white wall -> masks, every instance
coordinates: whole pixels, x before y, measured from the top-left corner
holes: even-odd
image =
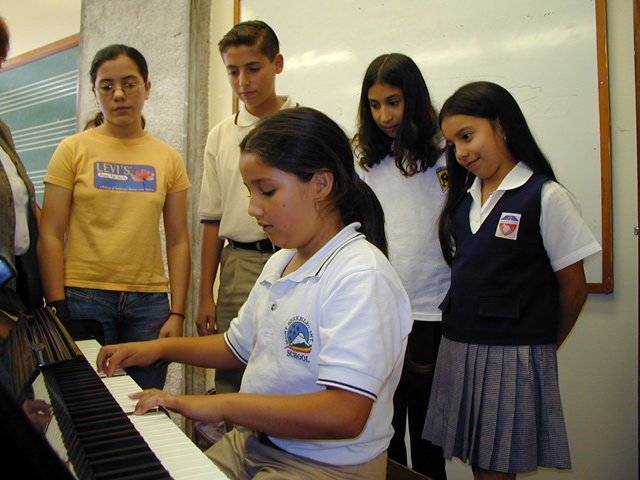
[[[636,138],[635,105],[634,101],[633,10],[631,0],[609,0],[607,5],[611,116],[613,218],[614,292],[609,295],[591,294],[576,327],[559,353],[560,380],[574,468],[569,475],[544,471],[534,478],[542,479],[609,480],[638,478],[637,408],[638,402],[638,237],[634,236],[633,229],[638,221],[637,203]]]
[[[637,203],[638,195],[637,188],[633,53],[633,16],[631,0],[608,0],[609,59],[610,68],[613,207],[614,293],[609,295],[591,294],[575,329],[559,353],[560,378],[574,467],[571,472],[542,471],[531,477],[543,480],[625,480],[638,478],[637,408],[638,399],[638,238],[632,232],[638,221]],[[231,94],[216,46],[219,39],[233,24],[233,0],[215,0],[212,15],[211,94],[209,102],[211,109],[209,116],[212,126],[231,112]],[[81,2],[22,0],[8,3],[19,5],[14,7],[0,6],[0,12],[10,24],[16,43],[21,35],[36,41],[35,48],[59,39],[47,36],[40,38],[40,28],[33,28],[33,11],[37,10],[50,20],[61,4]],[[452,462],[449,467],[449,479],[471,479],[470,471],[459,462]],[[64,19],[49,23],[74,24],[60,39],[77,32],[79,19],[79,9],[77,14],[67,15]],[[10,16],[16,11],[21,12],[12,23]],[[52,13],[45,11],[48,5]]]
[[[4,0],[0,6],[0,14],[8,25],[10,32],[10,50],[9,59],[65,38],[80,32],[81,0]]]
[[[234,0],[215,0],[213,6],[211,14],[211,51],[210,66],[209,119],[211,127],[223,120],[232,112],[232,105],[233,95],[228,82],[226,70],[224,67],[217,45],[220,40],[234,25]]]
[[[627,479],[638,478],[637,409],[638,401],[638,238],[632,232],[638,221],[637,202],[636,131],[634,94],[633,9],[631,0],[609,0],[607,10],[608,17],[609,63],[611,102],[614,286],[614,293],[610,295],[590,295],[587,305],[573,333],[559,353],[560,375],[574,463],[573,475],[541,475],[540,478],[605,479]]]

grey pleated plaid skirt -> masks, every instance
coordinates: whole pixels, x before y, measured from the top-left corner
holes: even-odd
[[[535,471],[539,467],[565,469],[572,468],[558,384],[556,345],[497,346],[469,344],[451,341],[443,337],[439,350],[435,374],[423,437],[443,447],[445,459],[457,458],[490,471],[519,474]]]

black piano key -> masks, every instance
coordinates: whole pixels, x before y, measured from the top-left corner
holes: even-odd
[[[84,357],[78,357],[43,370],[52,401],[52,407],[60,425],[66,447],[79,479],[134,479],[147,480],[172,478],[143,439]]]
[[[164,468],[155,463],[142,464],[136,463],[134,465],[122,466],[122,464],[117,468],[108,472],[102,472],[98,478],[101,480],[160,480],[171,479],[171,478]]]

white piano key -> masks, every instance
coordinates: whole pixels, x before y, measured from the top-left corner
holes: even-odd
[[[142,390],[130,376],[120,376],[118,377],[102,378],[103,382],[116,401],[117,401],[123,410],[127,413],[133,412],[138,401],[139,400],[130,398],[130,394],[141,392]]]
[[[130,414],[129,419],[170,475],[176,480],[228,480],[228,478],[184,433],[163,411],[156,411],[141,415]],[[131,377],[124,375],[101,379],[123,411],[129,414],[134,411],[138,401],[127,397],[131,394],[142,390]],[[76,342],[81,351],[93,368],[97,372],[96,360],[100,349],[100,344],[94,340],[85,340]]]

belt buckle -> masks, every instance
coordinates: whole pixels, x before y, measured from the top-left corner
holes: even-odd
[[[257,241],[256,244],[256,248],[258,252],[262,253],[266,253],[269,251],[264,248],[263,249],[262,242],[264,241]]]

